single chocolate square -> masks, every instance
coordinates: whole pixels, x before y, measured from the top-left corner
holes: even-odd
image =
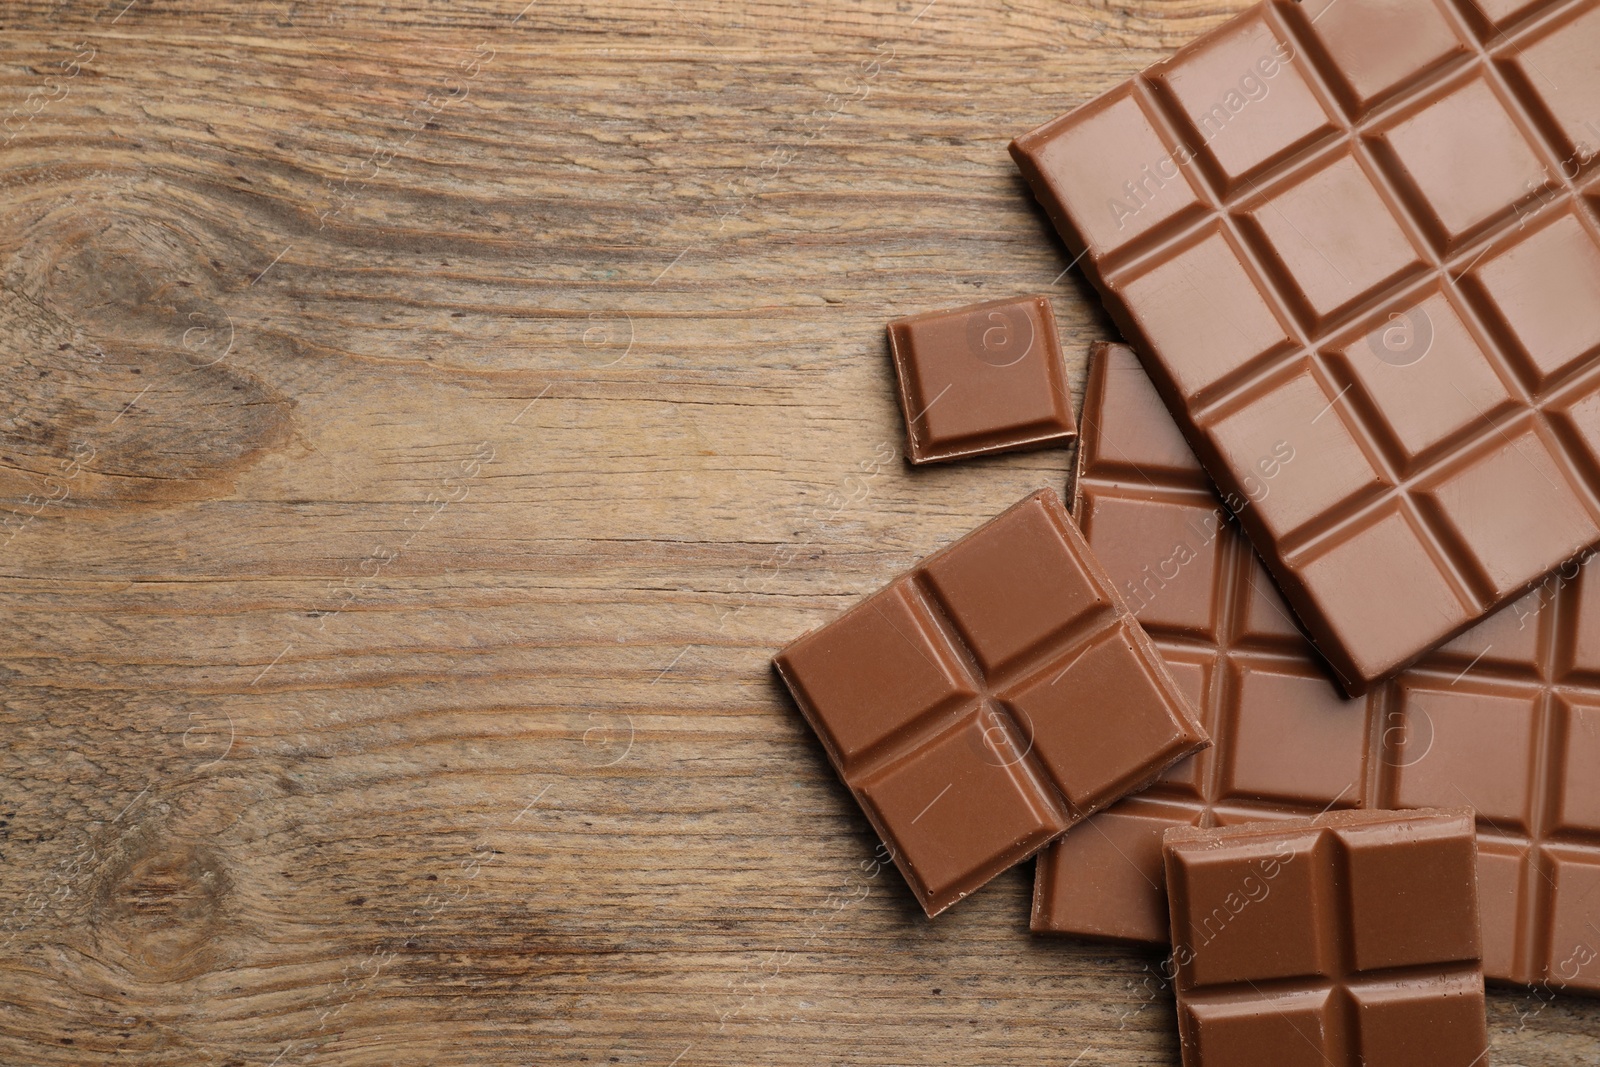
[[[1108,93],[1015,140],[1012,156],[1124,335],[1136,349],[1184,433],[1347,692],[1357,696],[1516,599],[1560,564],[1600,542],[1600,119],[1600,8],[1558,0],[1266,0]]]
[[[1076,437],[1076,427],[1052,310],[1046,296],[1028,296],[913,316],[891,322],[888,333],[908,435],[908,456],[917,464],[1066,443]]]
[[[1168,911],[1159,843],[1166,828],[1309,816],[1331,808],[1416,808],[1470,805],[1480,814],[1479,867],[1484,972],[1492,979],[1600,994],[1600,782],[1590,770],[1600,757],[1600,561],[1572,567],[1362,698],[1343,698],[1219,499],[1130,349],[1101,344],[1091,357],[1073,509],[1084,535],[1189,694],[1215,746],[1178,764],[1148,789],[1098,814],[1040,854],[1033,915],[1034,931],[1160,944],[1168,938]]]
[[[1086,816],[1154,780],[1165,768],[1208,743],[1172,676],[1051,490],[1031,495],[825,626],[790,644],[773,663],[929,915],[935,915],[1041,847]]]
[[[1312,819],[1207,830],[1179,828],[1166,831],[1163,851],[1172,901],[1171,932],[1184,1067],[1480,1067],[1487,1049],[1483,978],[1479,957],[1475,832],[1470,811],[1409,811],[1337,812]]]

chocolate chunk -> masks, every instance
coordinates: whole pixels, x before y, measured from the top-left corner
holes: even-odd
[[[1310,820],[1209,830],[1173,829],[1165,836],[1165,863],[1172,894],[1172,937],[1184,1067],[1477,1067],[1488,1050],[1483,979],[1479,959],[1474,829],[1471,812],[1370,812],[1338,812]]]
[[[908,456],[917,464],[1062,444],[1076,437],[1076,427],[1052,310],[1046,296],[1030,296],[913,316],[891,322],[888,332],[908,434]]]
[[[842,778],[849,785],[928,914],[936,914],[1027,857],[1087,815],[1154,780],[1166,767],[1208,743],[1175,682],[1052,491],[1037,492],[928,559],[875,595],[784,649],[773,661]]]

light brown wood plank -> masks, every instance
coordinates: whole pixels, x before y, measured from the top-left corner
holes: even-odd
[[[912,472],[904,463],[882,324],[902,313],[1028,290],[1052,293],[1078,391],[1087,345],[1110,329],[1005,157],[1007,139],[1112,85],[1238,10],[1237,2],[623,3],[247,0],[18,0],[0,12],[0,206],[0,503],[13,519],[0,532],[0,731],[0,1063],[33,1065],[720,1064],[1175,1064],[1172,1012],[1149,953],[1028,936],[1029,869],[1015,871],[931,924],[892,872],[873,868],[873,837],[769,671],[774,650],[1039,485],[1065,488],[1071,452],[1055,450]],[[1600,1004],[1500,990],[1490,998],[1496,1064],[1585,1065],[1600,1059]]]

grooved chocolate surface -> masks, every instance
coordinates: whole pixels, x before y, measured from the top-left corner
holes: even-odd
[[[1600,171],[1593,165],[1600,132],[1600,6],[1593,0],[1306,0],[1268,0],[1121,86],[1013,142],[1012,155],[1152,376],[1217,485],[1244,501],[1243,525],[1315,642],[1352,694],[1393,673],[1524,592],[1553,568],[1600,539]]]
[[[908,456],[916,464],[1065,443],[1077,434],[1053,312],[1046,296],[1026,296],[903,318],[889,324],[888,333],[908,436]]]
[[[1104,811],[1040,856],[1033,916],[1034,930],[1157,943],[1167,937],[1167,911],[1160,855],[1161,834],[1170,826],[1211,826],[1315,814],[1327,808],[1471,806],[1477,810],[1485,972],[1494,979],[1600,992],[1600,778],[1592,770],[1600,764],[1600,569],[1592,562],[1559,575],[1361,699],[1341,696],[1216,495],[1130,348],[1103,344],[1092,354],[1073,509],[1090,543],[1198,708],[1215,746],[1176,766],[1151,788]]]
[[[1479,1067],[1488,1050],[1483,981],[1479,958],[1473,821],[1470,812],[1373,812],[1341,812],[1286,824],[1210,830],[1174,829],[1165,834],[1165,864],[1172,895],[1171,924],[1180,1032],[1185,1067]]]
[[[1091,813],[1152,781],[1161,771],[1208,742],[1164,662],[1092,554],[1055,493],[1044,489],[937,553],[880,592],[779,652],[774,665],[929,915],[937,914]]]

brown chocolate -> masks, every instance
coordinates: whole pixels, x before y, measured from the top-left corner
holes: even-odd
[[[1129,342],[1134,345],[1203,464],[1239,512],[1248,535],[1349,693],[1360,693],[1524,593],[1561,562],[1600,540],[1600,172],[1592,164],[1600,128],[1600,8],[1567,0],[1268,0],[1112,91],[1013,142],[1012,155]]]
[[[1208,743],[1162,660],[1085,544],[1054,491],[1034,493],[989,523],[931,556],[885,589],[779,652],[774,665],[929,915],[936,915],[1093,812],[1152,781],[1164,768]]]
[[[1397,808],[1472,805],[1479,813],[1484,968],[1492,979],[1600,993],[1600,784],[1600,632],[1600,564],[1590,563],[1557,577],[1361,699],[1342,698],[1223,507],[1130,349],[1107,344],[1092,354],[1073,510],[1087,538],[1200,711],[1215,747],[1176,766],[1151,788],[1099,814],[1040,856],[1033,923],[1036,931],[1159,943],[1167,937],[1167,911],[1160,855],[1161,834],[1171,826],[1210,826],[1314,814],[1330,807]]]
[[[901,407],[907,426],[909,459],[919,464],[978,455],[1035,448],[1068,442],[1077,434],[1053,312],[1046,296],[1028,296],[902,318],[888,325],[889,341],[898,379]]]
[[[1185,1067],[1481,1067],[1487,1052],[1484,988],[1479,956],[1473,822],[1470,812],[1373,812],[1336,812],[1311,820],[1210,830],[1174,829],[1165,835],[1165,864],[1172,891],[1172,933],[1180,1033]]]

